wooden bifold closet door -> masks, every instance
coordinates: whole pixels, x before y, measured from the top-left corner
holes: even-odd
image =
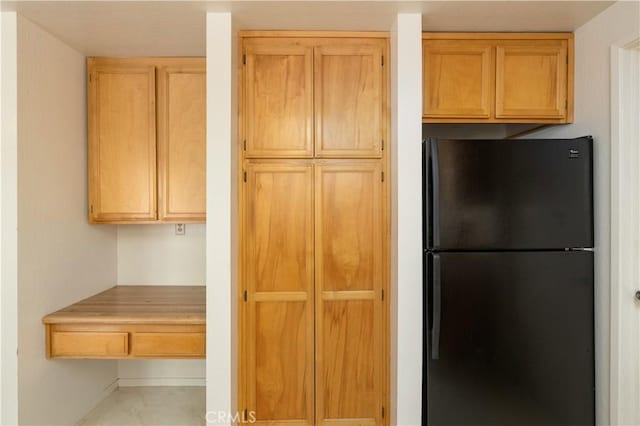
[[[316,353],[316,425],[381,425],[382,389],[383,330],[382,317],[383,304],[382,285],[383,245],[381,164],[377,161],[361,161],[337,160],[317,164],[315,172],[315,229]]]
[[[257,424],[285,421],[292,425],[313,425],[314,365],[313,243],[313,167],[312,163],[257,160],[248,162],[246,169],[247,176],[245,196],[246,208],[246,262],[247,294],[246,299],[247,409],[255,412]]]
[[[363,38],[299,34],[285,37],[258,32],[250,36],[242,35],[240,126],[240,204],[241,218],[240,315],[239,410],[245,417],[265,425],[388,425],[384,413],[388,382],[388,321],[384,291],[388,284],[388,184],[383,177],[389,161],[383,143],[388,131],[388,73],[383,65],[388,41],[378,33]]]
[[[383,305],[382,282],[383,248],[381,164],[377,161],[325,160],[316,164],[305,161],[252,160],[247,162],[246,205],[247,343],[247,401],[249,409],[255,411],[258,423],[287,420],[287,424],[343,424],[348,420],[358,424],[380,424],[382,400],[382,319]]]

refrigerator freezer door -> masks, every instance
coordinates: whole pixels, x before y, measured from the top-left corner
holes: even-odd
[[[452,252],[427,255],[430,270],[428,275],[425,361],[426,368],[423,423],[430,426],[455,425],[594,425],[593,252],[577,252]],[[439,267],[439,280],[431,272]]]
[[[425,211],[426,247],[447,250],[548,249],[593,246],[592,167],[592,138],[585,137],[577,139],[554,140],[429,140],[426,155],[425,197],[428,201]]]

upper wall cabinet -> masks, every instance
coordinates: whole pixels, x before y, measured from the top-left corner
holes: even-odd
[[[296,39],[252,39],[245,42],[244,62],[246,122],[245,147],[247,157],[313,157],[312,119],[313,105],[312,62],[313,48]]]
[[[573,34],[567,33],[423,33],[423,123],[568,123],[573,121]]]
[[[500,41],[496,47],[496,108],[495,115],[496,119],[509,118],[539,118],[564,119],[567,115],[567,71],[568,55],[567,40],[537,40],[533,42],[513,41]]]
[[[423,43],[423,55],[424,67],[423,82],[424,88],[423,109],[425,117],[442,117],[451,118],[472,117],[482,119],[489,119],[493,112],[494,57],[491,44],[486,41],[440,40],[430,40]]]
[[[378,40],[362,40],[347,39],[327,42],[314,48],[315,138],[315,153],[317,157],[380,157],[383,131],[383,57],[384,43]]]
[[[382,154],[386,105],[384,81],[384,56],[386,40],[373,38],[289,38],[249,37],[244,39],[243,62],[243,93],[245,109],[242,113],[243,121],[243,147],[246,158],[379,158]]]
[[[205,114],[206,108],[205,63],[203,58],[148,58],[132,59],[88,58],[88,128],[89,222],[94,223],[132,223],[205,222]]]
[[[164,221],[204,221],[206,213],[206,196],[205,192],[206,168],[206,77],[204,60],[197,60],[158,68],[158,170],[159,220]]]

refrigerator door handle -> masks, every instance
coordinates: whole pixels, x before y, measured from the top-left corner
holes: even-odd
[[[440,260],[440,255],[434,253],[433,257],[432,270],[433,278],[433,312],[432,335],[431,358],[435,360],[439,360],[439,349],[441,326],[441,314],[442,306]]]
[[[439,206],[440,202],[439,197],[439,158],[437,140],[431,140],[430,143],[430,164],[429,164],[431,176],[430,175],[431,196],[430,205],[429,205],[431,221],[431,231],[433,248],[440,248],[440,229]]]

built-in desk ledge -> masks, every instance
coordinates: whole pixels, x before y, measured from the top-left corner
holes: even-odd
[[[44,317],[47,358],[125,359],[154,358],[164,359],[173,358],[205,358],[206,315],[205,286],[146,286],[116,286]]]

